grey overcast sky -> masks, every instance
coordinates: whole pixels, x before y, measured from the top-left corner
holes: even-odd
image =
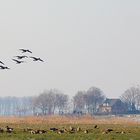
[[[7,71],[0,70],[0,96],[21,96],[36,95],[47,89],[56,88],[69,95],[72,96],[79,90],[86,90],[93,86],[100,87],[107,97],[118,97],[128,88],[140,84],[140,6],[140,0],[0,0],[0,60],[12,69]],[[45,60],[45,63],[34,63],[28,59],[26,64],[16,65],[11,60],[14,55],[22,54],[17,50],[20,48],[27,48],[33,51],[33,56],[38,56]]]

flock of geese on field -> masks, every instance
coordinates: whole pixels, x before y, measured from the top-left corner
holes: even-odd
[[[11,59],[15,62],[17,63],[15,64],[20,64],[25,62],[27,62],[23,60],[26,58],[30,58],[34,61],[37,61],[44,62],[41,58],[32,56],[22,55],[18,55],[16,56],[13,57],[15,58]],[[5,70],[10,69],[10,68],[4,65],[6,64],[2,61],[0,61],[0,68],[1,70]],[[26,54],[28,53],[33,54],[31,53],[33,52],[28,49],[20,49],[18,50],[22,52],[23,55],[23,53]]]
[[[67,129],[63,127],[64,128],[59,129],[61,128],[57,128],[55,127],[49,128],[49,130],[40,129],[36,129],[28,128],[28,127],[22,130],[24,132],[28,132],[30,134],[44,134],[50,132],[54,132],[58,134],[69,133],[67,134],[72,134],[76,133],[81,132],[85,134],[87,134],[93,132],[93,130],[94,129],[99,129],[99,126],[95,125],[93,127],[93,129],[85,129],[83,129],[79,127],[73,127],[71,126],[68,128]],[[107,128],[101,133],[104,134],[108,134],[114,131],[115,131],[115,133],[121,134],[125,134],[127,132],[123,131],[116,131],[112,129],[113,128]],[[16,133],[14,129],[14,128],[8,126],[7,125],[5,129],[1,128],[0,129],[0,133],[5,133],[3,132],[10,133]]]

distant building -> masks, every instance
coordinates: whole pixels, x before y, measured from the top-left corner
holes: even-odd
[[[102,114],[125,114],[127,112],[127,108],[125,104],[119,99],[106,99],[103,104],[99,106],[99,113]]]

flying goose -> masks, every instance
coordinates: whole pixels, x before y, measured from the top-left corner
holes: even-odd
[[[0,65],[0,69],[4,70],[5,69],[9,69],[11,68],[7,67]]]
[[[29,58],[26,56],[14,56],[18,58],[17,59]]]
[[[23,53],[27,52],[32,53],[30,50],[26,49],[18,49],[22,51],[22,53]]]
[[[31,57],[29,57],[33,59],[33,61],[39,61],[44,62],[41,58]]]
[[[15,64],[19,64],[24,63],[24,61],[20,61],[15,59],[11,59],[17,63]]]

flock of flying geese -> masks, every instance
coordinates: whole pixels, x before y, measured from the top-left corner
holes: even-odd
[[[12,58],[14,59],[11,59],[15,62],[17,63],[15,64],[20,64],[26,62],[22,60],[25,58],[30,58],[34,60],[32,61],[36,61],[45,62],[40,58],[31,56],[23,55],[17,55],[19,56],[13,56],[17,59]],[[5,65],[1,60],[0,62],[0,69],[2,70],[11,69],[9,67],[5,66]],[[31,53],[33,52],[28,49],[19,49],[19,51],[20,51],[25,54],[26,53],[28,53],[33,54]]]

